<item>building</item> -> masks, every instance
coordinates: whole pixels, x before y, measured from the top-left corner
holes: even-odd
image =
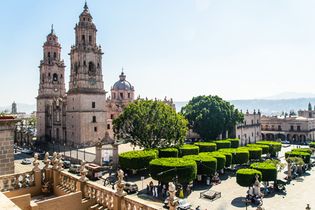
[[[40,63],[40,80],[37,101],[37,133],[38,139],[42,139],[49,140],[53,142],[77,144],[84,145],[94,143],[106,137],[106,133],[112,136],[111,120],[118,115],[126,104],[134,100],[134,88],[126,79],[126,75],[122,72],[118,81],[114,85],[111,90],[111,96],[106,101],[106,93],[104,89],[104,85],[102,67],[102,57],[103,53],[100,45],[97,44],[96,27],[93,22],[93,18],[86,3],[85,3],[83,12],[79,15],[79,21],[75,26],[75,44],[71,47],[70,56],[71,62],[69,88],[67,92],[65,86],[65,67],[64,62],[61,57],[61,46],[55,33],[53,27],[47,37],[46,41],[43,46],[43,58]]]
[[[14,133],[15,125],[18,121],[12,116],[0,116],[0,147],[1,151],[0,160],[0,175],[11,174],[15,173],[14,172],[14,155],[13,151],[14,137]]]
[[[17,104],[14,102],[13,101],[11,108],[11,114],[17,114]]]
[[[269,140],[286,140],[292,143],[301,143],[307,141],[305,140],[310,140],[315,141],[315,110],[312,110],[312,106],[310,102],[307,110],[298,110],[298,116],[285,114],[280,116],[263,116],[261,120],[262,124],[262,138]]]
[[[236,125],[236,137],[240,139],[240,143],[241,145],[245,145],[249,143],[257,143],[255,142],[261,140],[261,115],[260,111],[256,112],[255,109],[253,113],[249,113],[248,110],[244,115],[244,120],[243,122]]]

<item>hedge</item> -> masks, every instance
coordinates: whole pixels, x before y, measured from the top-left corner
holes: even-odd
[[[230,167],[232,163],[232,154],[229,152],[219,151],[215,151],[224,155],[225,155],[226,158],[225,167]]]
[[[259,144],[248,144],[245,146],[250,147],[258,147],[262,149],[262,154],[268,154],[269,152],[270,145],[269,147],[269,145]]]
[[[184,184],[188,183],[196,179],[197,171],[197,165],[195,161],[193,160],[186,159],[182,158],[159,158],[151,161],[149,165],[149,169],[151,177],[154,179],[164,183],[172,182],[176,181],[174,179],[177,175],[178,179],[178,182]]]
[[[286,152],[285,154],[285,158],[292,157],[301,157],[305,163],[308,163],[306,164],[310,163],[310,160],[311,154],[310,154],[306,152],[293,151],[289,152]]]
[[[156,151],[154,150],[145,150],[141,151],[132,151],[121,153],[119,156],[119,162],[120,166],[123,170],[130,169],[141,169],[148,168],[149,166],[150,161],[157,158],[158,156]]]
[[[198,155],[199,153],[199,147],[194,145],[184,144],[184,145],[178,148],[179,152],[179,156],[181,157],[187,155]]]
[[[165,157],[178,157],[178,149],[176,148],[162,148],[164,149],[159,149],[159,156],[160,158]]]
[[[199,147],[199,152],[209,152],[216,151],[217,145],[215,143],[207,142],[197,142],[193,145],[195,145]]]
[[[305,152],[311,154],[312,154],[312,150],[309,148],[293,148],[295,149],[291,149],[291,151],[298,152]]]
[[[225,139],[231,142],[231,148],[238,148],[240,143],[240,139],[234,138],[236,139]]]
[[[248,162],[249,160],[249,151],[247,150],[238,149],[230,148],[224,148],[226,149],[221,149],[218,151],[223,152],[228,152],[232,154],[232,164],[243,164]]]
[[[256,175],[259,175],[259,181],[261,181],[262,177],[262,173],[259,171],[258,170],[245,168],[246,169],[241,169],[237,170],[236,175],[236,181],[240,186],[247,187],[253,186],[256,180]]]
[[[217,140],[219,141],[214,141],[214,144],[215,142],[217,146],[217,150],[224,148],[230,148],[231,146],[231,142],[227,140]]]
[[[197,166],[197,174],[202,175],[212,175],[216,172],[217,168],[217,159],[211,156],[203,155],[188,155],[183,157],[184,159],[193,160],[196,162]]]
[[[310,142],[309,145],[310,148],[315,148],[315,142]]]
[[[252,160],[260,160],[261,158],[262,152],[262,148],[256,147],[240,147],[237,149],[241,149],[248,150],[249,152],[249,159]]]
[[[260,141],[256,142],[256,144],[260,144],[267,145],[271,148],[269,148],[269,153],[274,156],[277,152],[281,151],[282,144],[280,142],[268,141]]]
[[[262,174],[262,181],[276,181],[277,179],[277,169],[275,165],[271,163],[259,162],[258,162],[250,165],[251,168],[260,171]]]
[[[223,154],[219,152],[215,152],[217,151],[213,152],[203,152],[198,154],[201,156],[207,156],[214,157],[217,161],[217,170],[219,170],[224,169],[226,161],[226,156]]]

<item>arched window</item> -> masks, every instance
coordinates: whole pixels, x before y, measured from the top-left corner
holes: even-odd
[[[92,36],[90,34],[89,38],[89,42],[91,45],[92,41]]]
[[[82,40],[84,44],[85,42],[85,35],[82,35]]]
[[[95,66],[93,62],[89,62],[88,67],[89,71],[88,69],[88,74],[91,76],[95,76],[96,74],[96,70]]]
[[[57,55],[55,51],[54,53],[54,59],[58,58],[57,57]]]
[[[83,64],[85,67],[86,65],[86,61],[84,59]]]
[[[52,57],[51,56],[50,52],[48,52],[48,58]]]
[[[58,76],[55,72],[53,75],[53,81],[56,82],[58,81]]]

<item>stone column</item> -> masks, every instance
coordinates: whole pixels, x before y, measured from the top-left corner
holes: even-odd
[[[94,162],[99,165],[102,165],[102,153],[101,155],[102,151],[102,145],[99,141],[99,143],[97,143],[95,147],[96,153],[95,159]]]
[[[113,145],[112,143],[113,152],[112,150],[113,158],[113,169],[116,170],[117,170],[118,166],[119,155],[118,154],[118,147],[119,145],[115,143]]]

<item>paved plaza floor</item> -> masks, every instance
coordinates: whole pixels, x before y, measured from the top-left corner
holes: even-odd
[[[195,186],[193,191],[187,199],[192,204],[194,209],[198,206],[200,206],[202,210],[237,210],[246,209],[245,203],[243,201],[246,195],[248,188],[239,186],[236,182],[236,179],[234,175],[230,173],[226,173],[223,178],[221,175],[222,180],[221,184],[212,187],[206,186]],[[272,196],[268,196],[263,199],[263,207],[267,210],[305,210],[306,204],[310,204],[311,208],[315,208],[315,197],[314,193],[315,187],[315,168],[313,168],[304,175],[294,180],[290,184],[285,186],[287,191],[286,195],[282,194],[273,194]],[[151,180],[157,186],[157,181],[151,179],[151,177],[146,176],[142,182],[140,174],[139,176],[128,176],[128,181],[133,181],[138,185],[139,189],[145,191],[146,186]],[[222,197],[212,202],[211,201],[200,197],[200,192],[207,190],[209,189],[221,192]],[[21,159],[15,161],[15,169],[16,173],[30,171],[33,166],[31,165],[21,165]],[[153,199],[149,196],[144,199],[150,203],[162,208],[162,201],[155,199]],[[283,147],[279,155],[281,161],[285,162],[284,157],[284,153],[291,150],[295,146]],[[120,146],[121,150],[120,152],[124,151],[133,150],[133,147],[127,144]],[[278,179],[282,179],[286,176],[284,173],[287,169],[285,168],[282,172],[278,173]],[[128,195],[136,199],[140,199],[144,197],[136,194]],[[253,210],[257,208],[256,206],[248,206],[247,210]],[[93,148],[88,148],[87,152],[94,153]],[[96,183],[103,185],[104,180],[100,180]],[[315,161],[313,157],[311,161]],[[42,162],[40,167],[43,167]]]

